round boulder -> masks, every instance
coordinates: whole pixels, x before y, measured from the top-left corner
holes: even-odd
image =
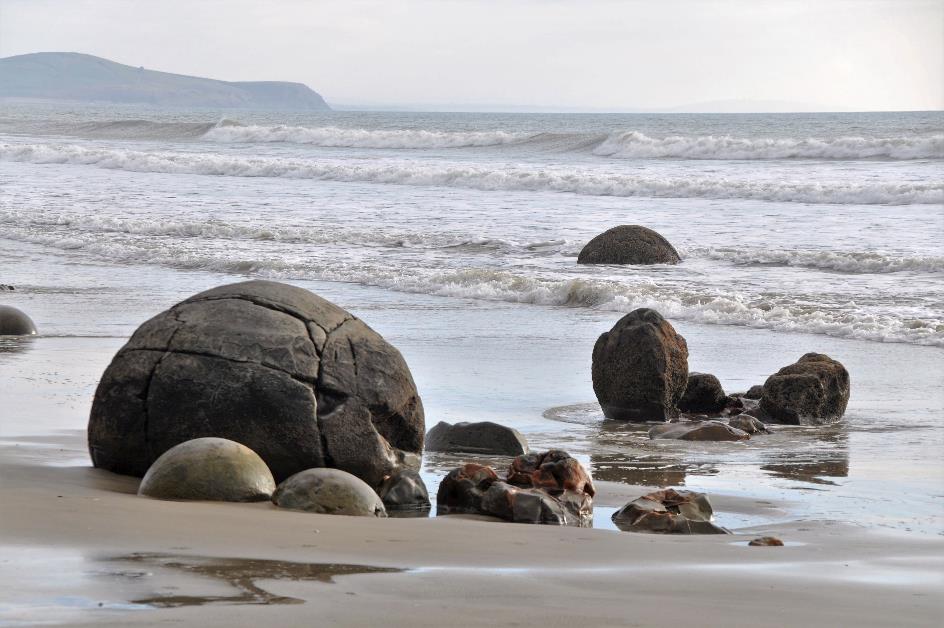
[[[763,385],[752,385],[746,393],[743,394],[743,397],[753,400],[759,400],[763,395]]]
[[[229,438],[245,444],[262,456],[278,482],[306,468],[329,466],[351,472],[374,486],[422,452],[424,432],[423,408],[411,375],[400,353],[367,325],[339,307],[304,289],[271,281],[251,281],[214,288],[183,301],[141,325],[104,372],[94,398],[88,429],[89,447],[94,466],[119,473],[141,476],[157,457],[180,442],[206,436]]]
[[[593,348],[592,375],[593,389],[606,417],[619,420],[636,421],[661,421],[678,416],[677,405],[687,387],[688,371],[688,352],[686,340],[655,310],[640,308],[628,314],[618,321],[612,330],[601,335]]]
[[[0,305],[0,336],[9,335],[35,335],[37,330],[32,320],[22,311],[12,306]]]
[[[257,454],[247,447],[231,440],[220,438],[199,438],[179,444],[162,454],[147,471],[139,487],[138,494],[163,500],[197,500],[243,502],[268,500],[275,489],[275,483],[269,468]]]
[[[674,247],[660,234],[650,229],[637,225],[622,225],[610,229],[592,239],[583,247],[578,256],[577,264],[632,264],[639,265],[662,264],[677,264],[681,259]]]
[[[272,496],[273,503],[282,508],[322,514],[357,516],[386,517],[386,510],[378,494],[362,480],[352,474],[336,469],[317,468],[306,470],[293,475],[279,485]]]
[[[685,391],[677,406],[682,412],[716,414],[725,408],[728,398],[723,389],[720,382],[716,376],[705,373],[690,373],[688,377]]]
[[[386,478],[378,491],[380,497],[388,512],[424,512],[430,510],[431,506],[426,486],[420,475],[416,470],[407,468],[398,471]]]
[[[842,364],[823,354],[807,353],[795,363],[781,369],[765,382],[759,408],[767,418],[787,424],[821,424],[838,420],[844,413],[850,396],[850,379],[847,371]]]
[[[425,450],[429,451],[446,452],[463,452],[490,455],[519,456],[528,452],[528,446],[525,437],[515,429],[492,422],[462,422],[451,425],[441,421],[426,434]]]

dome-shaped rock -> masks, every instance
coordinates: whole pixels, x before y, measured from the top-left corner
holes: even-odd
[[[594,391],[605,415],[612,419],[634,421],[661,421],[678,415],[677,405],[687,387],[688,371],[688,351],[685,339],[655,310],[640,308],[626,315],[615,324],[612,330],[601,335],[594,346],[592,364],[592,381]]]
[[[416,470],[406,468],[398,471],[386,478],[378,491],[380,497],[389,513],[396,511],[428,511],[431,507],[428,491],[422,478]]]
[[[317,468],[306,470],[293,475],[278,485],[272,497],[273,503],[282,508],[324,514],[356,516],[386,517],[385,507],[377,493],[361,479],[349,473],[336,469]]]
[[[681,258],[673,246],[660,234],[650,229],[637,225],[622,225],[610,229],[592,239],[583,247],[578,256],[578,264],[636,264],[640,265],[657,264],[677,264]]]
[[[269,468],[257,454],[247,447],[231,440],[220,438],[198,438],[177,445],[162,454],[147,471],[139,487],[139,495],[168,500],[201,500],[243,502],[268,500],[275,489],[275,483]]]
[[[850,396],[850,379],[847,371],[842,364],[823,354],[807,353],[795,363],[781,369],[764,383],[760,409],[764,415],[776,421],[789,424],[820,424],[838,420],[844,413]]]
[[[728,399],[717,376],[705,373],[689,373],[685,391],[678,403],[678,407],[682,412],[715,414],[724,409]]]
[[[265,459],[277,481],[308,468],[330,466],[354,473],[373,486],[423,450],[424,422],[422,405],[409,370],[400,353],[372,329],[346,311],[304,289],[270,281],[251,281],[217,287],[189,298],[144,323],[111,361],[96,391],[88,427],[89,447],[94,466],[119,473],[141,475],[160,454],[180,442],[204,436],[229,438],[245,444]]]
[[[451,425],[441,421],[427,433],[425,447],[426,451],[451,452],[462,452],[492,455],[517,456],[528,452],[528,445],[524,436],[515,429],[492,422],[461,422]]]
[[[4,305],[0,305],[0,336],[7,335],[35,335],[37,331],[34,323],[25,313],[15,307]]]

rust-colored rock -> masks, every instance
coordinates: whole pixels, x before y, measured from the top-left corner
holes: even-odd
[[[614,514],[612,519],[619,529],[626,531],[663,533],[668,534],[729,534],[727,530],[712,523],[712,508],[705,494],[689,491],[677,491],[673,489],[664,489],[641,497],[627,504]]]
[[[513,461],[507,473],[507,483],[521,487],[532,487],[546,490],[553,494],[567,490],[585,493],[591,497],[596,494],[591,479],[584,468],[578,461],[562,450],[551,450],[544,453],[535,453],[518,456]]]
[[[441,481],[437,494],[437,514],[463,513],[470,514],[488,514],[482,512],[482,497],[491,485],[498,480],[498,476],[491,467],[470,463],[453,470]]]
[[[783,541],[778,538],[769,536],[761,537],[752,540],[747,544],[750,546],[784,546]]]

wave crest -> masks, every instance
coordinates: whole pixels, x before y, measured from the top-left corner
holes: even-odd
[[[322,127],[238,125],[216,125],[204,133],[202,139],[215,142],[236,143],[284,143],[305,144],[323,147],[334,147],[400,149],[451,148],[502,145],[527,139],[528,134],[494,131],[449,132],[445,131],[368,129],[356,128]]]

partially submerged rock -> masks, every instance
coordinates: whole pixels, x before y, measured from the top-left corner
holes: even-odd
[[[640,265],[661,264],[677,264],[681,259],[677,251],[663,236],[653,230],[637,225],[621,225],[610,229],[592,239],[583,247],[578,256],[578,264],[636,264]]]
[[[619,529],[626,531],[677,534],[729,534],[726,529],[711,523],[713,512],[706,494],[689,491],[677,491],[673,489],[666,489],[651,493],[628,503],[613,515],[612,519]]]
[[[224,438],[198,438],[179,444],[162,454],[147,471],[139,487],[138,494],[154,498],[168,500],[198,500],[244,502],[268,500],[276,488],[273,476],[263,460],[254,451],[241,444]]]
[[[651,439],[668,439],[692,441],[735,441],[746,440],[750,438],[749,433],[720,421],[708,420],[706,421],[686,421],[657,425],[650,429],[648,434]]]
[[[306,290],[271,281],[249,281],[215,288],[191,297],[141,325],[105,371],[95,395],[88,428],[90,455],[95,466],[122,474],[142,475],[155,459],[175,444],[201,436],[226,437],[248,445],[264,459],[278,481],[307,468],[331,466],[354,473],[375,487],[400,467],[414,463],[422,450],[424,431],[423,409],[408,367],[399,352],[368,326],[344,310]]]
[[[727,424],[731,427],[740,430],[749,434],[763,433],[764,434],[769,433],[769,431],[764,423],[754,416],[747,414],[740,414],[729,419]]]
[[[795,363],[781,369],[765,382],[759,408],[767,418],[786,424],[821,424],[836,421],[844,415],[850,393],[850,379],[847,371],[842,364],[823,354],[807,353]]]
[[[427,489],[424,482],[418,472],[413,469],[405,468],[397,471],[384,480],[378,491],[380,497],[389,514],[395,511],[428,511],[431,507]]]
[[[749,388],[747,392],[742,395],[745,399],[759,400],[763,395],[764,388],[763,385],[754,385]]]
[[[675,331],[671,324],[654,310],[642,308],[633,311],[619,320],[609,332],[603,333],[595,343],[592,362],[592,379],[594,391],[606,417],[613,419],[631,421],[661,421],[678,415],[677,405],[685,390],[688,378],[688,349],[685,339]]]
[[[685,390],[678,404],[678,408],[683,412],[714,414],[721,412],[727,405],[728,397],[725,393],[720,382],[716,376],[705,373],[689,373]]]
[[[313,468],[294,474],[279,485],[272,496],[273,503],[282,508],[322,514],[356,516],[387,517],[384,505],[376,492],[360,478],[341,470],[328,468]]]
[[[590,477],[579,462],[560,449],[541,453],[533,453],[517,457],[513,462],[504,481],[500,480],[494,470],[488,467],[470,463],[450,472],[440,484],[437,499],[438,514],[462,513],[487,515],[514,522],[558,525],[589,526],[592,520],[592,499],[595,492]]]
[[[19,336],[26,335],[35,335],[37,331],[36,327],[32,320],[23,312],[15,307],[4,305],[0,305],[0,336],[13,335]]]
[[[8,284],[0,284],[0,292],[7,291],[15,291],[15,286]]]
[[[448,452],[462,452],[492,455],[519,456],[528,452],[528,446],[525,437],[515,429],[492,422],[462,422],[451,425],[441,421],[426,434],[425,451]]]
[[[768,536],[764,536],[752,540],[747,544],[750,546],[784,546],[783,541],[776,537]]]

